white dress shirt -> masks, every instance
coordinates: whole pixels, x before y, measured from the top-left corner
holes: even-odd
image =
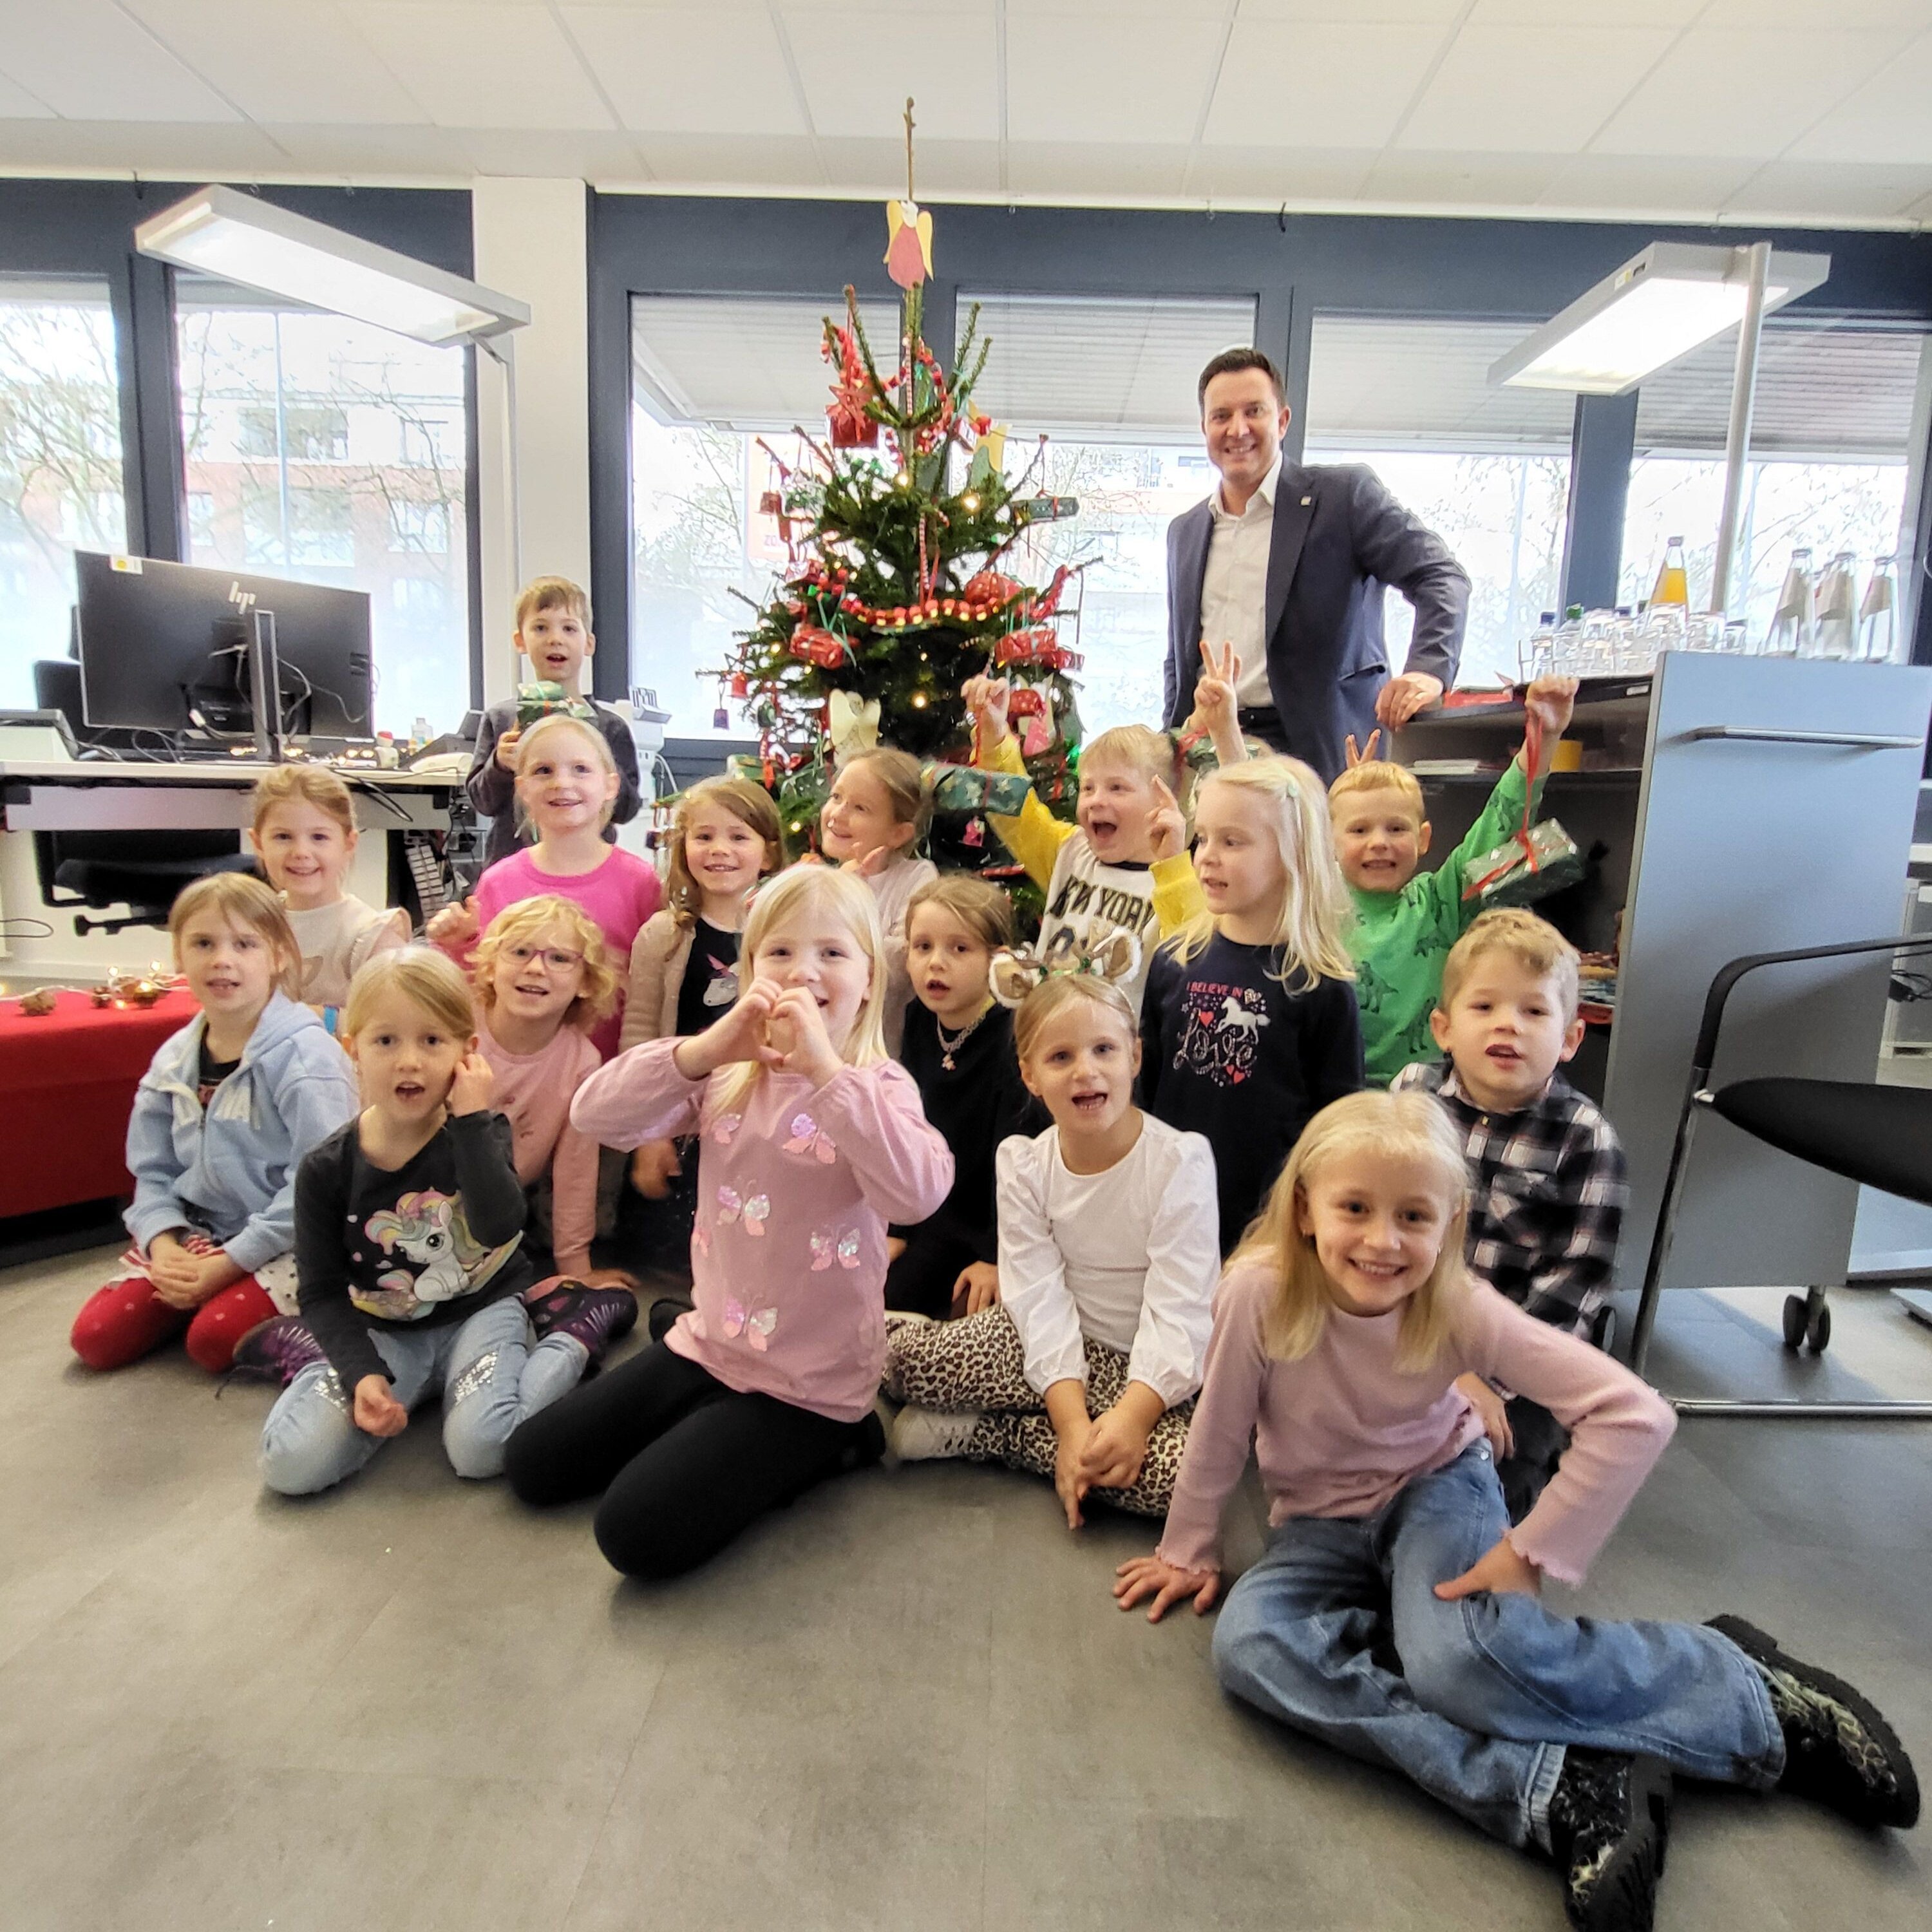
[[[1128,1378],[1147,1384],[1171,1408],[1194,1395],[1201,1382],[1220,1269],[1216,1184],[1212,1151],[1208,1140],[1145,1114],[1135,1148],[1100,1174],[1074,1174],[1061,1160],[1056,1126],[1030,1138],[1016,1135],[1001,1142],[995,1157],[1001,1302],[1022,1339],[1028,1382],[1040,1394],[1060,1379],[1087,1380],[1083,1335],[1128,1356]]]
[[[1273,703],[1266,666],[1265,601],[1275,497],[1282,470],[1282,458],[1279,454],[1241,514],[1228,510],[1219,484],[1209,501],[1211,528],[1200,606],[1202,636],[1213,650],[1232,641],[1243,666],[1238,688],[1238,702],[1244,706],[1268,706]]]

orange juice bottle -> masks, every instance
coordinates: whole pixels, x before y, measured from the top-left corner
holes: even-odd
[[[1665,556],[1658,572],[1650,601],[1652,606],[1673,605],[1687,610],[1689,601],[1688,577],[1682,536],[1669,537]]]

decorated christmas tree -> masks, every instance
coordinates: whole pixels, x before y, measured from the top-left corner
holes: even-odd
[[[961,686],[988,670],[1013,682],[1012,718],[1038,796],[1070,811],[1080,727],[1068,673],[1079,668],[1073,574],[1063,567],[1042,587],[1016,575],[1029,524],[1073,514],[1073,502],[1028,493],[1039,460],[1012,484],[1001,468],[1005,435],[972,404],[990,346],[978,337],[976,307],[966,320],[951,370],[942,369],[922,337],[922,288],[932,271],[932,217],[912,200],[911,102],[907,103],[908,198],[887,204],[888,272],[903,292],[894,366],[882,367],[848,286],[844,318],[825,321],[824,352],[834,373],[825,436],[799,432],[804,460],[788,468],[770,450],[781,480],[759,507],[776,518],[788,559],[774,590],[736,644],[724,675],[728,692],[760,733],[756,776],[773,791],[795,844],[808,842],[838,758],[883,742],[934,762],[968,764],[973,748]],[[966,781],[941,789],[933,842],[943,863],[992,866],[999,856]]]

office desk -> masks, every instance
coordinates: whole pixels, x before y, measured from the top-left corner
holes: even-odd
[[[167,952],[164,928],[134,927],[119,934],[75,934],[75,905],[49,904],[37,873],[32,836],[34,832],[232,829],[239,850],[249,819],[248,792],[266,768],[251,760],[200,764],[63,759],[0,760],[0,921],[40,920],[52,928],[51,938],[4,937],[8,927],[0,924],[0,974],[9,984],[94,982],[112,965],[143,968]],[[359,768],[340,772],[354,796],[362,838],[347,883],[349,890],[374,905],[392,903],[391,880],[402,870],[401,833],[448,830],[450,802],[461,782],[452,777]]]

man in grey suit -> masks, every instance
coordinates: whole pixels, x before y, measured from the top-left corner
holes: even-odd
[[[1290,418],[1279,372],[1262,351],[1235,348],[1215,356],[1203,371],[1198,388],[1207,453],[1222,480],[1211,497],[1175,519],[1168,530],[1168,653],[1165,670],[1165,722],[1177,727],[1190,714],[1202,648],[1232,642],[1242,666],[1238,694],[1244,733],[1303,759],[1328,781],[1343,768],[1348,736],[1364,743],[1377,723],[1393,730],[1440,697],[1456,674],[1470,593],[1469,579],[1442,540],[1402,506],[1366,465],[1288,466],[1280,447]],[[1384,585],[1399,590],[1415,610],[1413,637],[1403,674],[1390,677],[1382,626]]]

